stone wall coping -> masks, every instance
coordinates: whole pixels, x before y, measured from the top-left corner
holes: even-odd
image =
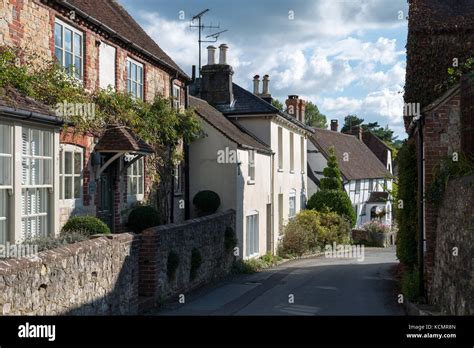
[[[57,261],[71,256],[75,256],[79,254],[88,252],[94,249],[100,249],[104,246],[115,241],[121,243],[132,241],[138,236],[132,233],[123,233],[117,234],[95,236],[91,239],[62,246],[52,249],[39,252],[38,254],[30,257],[14,258],[4,259],[0,260],[0,275],[6,275],[17,272],[20,269],[25,269],[38,266],[39,265]]]
[[[211,221],[217,218],[221,217],[235,214],[235,209],[230,209],[225,211],[201,217],[194,218],[181,223],[175,223],[157,226],[149,228],[143,231],[141,235],[152,235],[164,231],[174,230],[179,229],[183,229],[190,225]]]

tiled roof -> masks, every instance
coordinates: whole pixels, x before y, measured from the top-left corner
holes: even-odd
[[[227,116],[235,115],[254,114],[277,114],[298,126],[308,131],[313,131],[310,127],[299,121],[294,117],[286,113],[281,111],[268,102],[234,83],[233,84],[234,103],[231,105],[216,105],[217,109]]]
[[[379,138],[376,135],[369,131],[363,130],[362,137],[363,141],[367,146],[376,156],[384,165],[386,168],[387,164],[387,151],[391,151],[390,147],[387,145]]]
[[[31,115],[27,118],[33,118],[38,121],[43,122],[60,125],[63,124],[63,120],[56,116],[55,112],[50,107],[27,96],[16,89],[9,87],[0,87],[0,107],[3,111],[10,110],[14,112],[24,112],[37,114],[35,116]]]
[[[410,0],[410,22],[412,26],[412,30],[419,31],[428,31],[430,32],[448,30],[474,29],[474,1],[470,0]]]
[[[220,112],[215,108],[202,99],[190,96],[190,106],[196,109],[196,113],[221,133],[239,146],[247,147],[267,153],[272,153],[271,148],[261,142],[247,131],[240,126],[232,122],[228,119]]]
[[[99,152],[129,152],[150,153],[154,152],[153,148],[135,135],[131,130],[126,127],[122,126],[112,125],[113,126],[108,126],[104,133],[100,138],[96,146],[95,145],[95,150]]]
[[[121,5],[114,0],[58,0],[59,3],[64,3],[69,4],[77,8],[114,31],[123,38],[135,44],[155,56],[171,68],[178,72],[185,78],[190,79],[181,69],[158,45],[129,14]]]
[[[372,192],[369,197],[369,198],[366,203],[378,203],[387,202],[389,198],[389,193],[387,192]]]
[[[386,168],[369,148],[355,136],[329,130],[325,129],[315,128],[313,133],[309,139],[323,154],[327,158],[329,153],[329,149],[334,146],[340,170],[343,176],[348,180],[353,180],[369,178],[379,178],[390,177],[391,175]],[[342,160],[347,157],[348,161]]]

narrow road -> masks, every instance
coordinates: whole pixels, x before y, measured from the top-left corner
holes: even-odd
[[[390,271],[397,262],[394,248],[383,249],[375,248],[365,248],[365,260],[360,262],[355,259],[333,259],[322,256],[297,260],[251,275],[238,275],[215,286],[186,295],[185,304],[180,304],[176,301],[168,303],[159,309],[147,314],[152,315],[404,315],[403,307],[397,303],[397,295],[394,289],[396,282],[392,277]]]

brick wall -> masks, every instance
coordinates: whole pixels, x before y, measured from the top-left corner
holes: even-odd
[[[474,158],[474,74],[469,74],[464,76],[461,81],[461,106],[462,110],[461,117],[461,144],[463,153]]]
[[[9,259],[0,261],[0,306],[3,315],[113,315],[138,314],[138,237],[127,233],[108,237],[102,237],[57,248],[39,253],[36,258]]]
[[[436,255],[433,279],[433,303],[437,305],[444,314],[453,315],[474,315],[474,237],[474,176],[453,180],[449,182],[440,206],[436,234]]]
[[[424,140],[425,174],[425,190],[430,187],[434,179],[435,172],[441,161],[456,152],[460,151],[460,95],[459,91],[452,95],[444,102],[424,115],[425,123],[423,129]],[[425,279],[427,283],[428,297],[431,298],[432,286],[432,278],[435,255],[436,230],[438,213],[436,205],[425,200],[425,231],[426,243],[425,266]]]
[[[232,253],[224,249],[224,237],[226,227],[231,226],[235,232],[235,213],[232,209],[228,211],[186,221],[186,223],[165,225],[145,230],[141,235],[140,254],[140,281],[139,292],[141,296],[153,297],[155,301],[167,299],[175,295],[180,294],[224,276],[230,271],[234,257]],[[169,251],[175,251],[179,256],[179,265],[174,278],[170,280],[167,275],[167,263]],[[190,279],[191,255],[193,248],[198,249],[203,260],[194,279]]]

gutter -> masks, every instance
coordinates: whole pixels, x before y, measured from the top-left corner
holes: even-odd
[[[153,54],[130,41],[126,39],[119,34],[111,28],[105,25],[88,14],[65,0],[57,0],[57,3],[60,4],[70,10],[73,10],[82,16],[87,21],[89,21],[101,29],[106,32],[113,38],[117,38],[119,39],[140,53],[150,57],[154,60],[158,62],[162,65],[171,70],[176,72],[177,75],[181,75],[185,80],[189,81],[190,79],[188,76],[180,72],[174,67]]]
[[[2,115],[11,117],[18,118],[25,120],[30,120],[48,124],[52,125],[61,126],[64,124],[64,121],[54,116],[42,114],[40,113],[13,108],[4,106],[0,106],[0,112]]]

